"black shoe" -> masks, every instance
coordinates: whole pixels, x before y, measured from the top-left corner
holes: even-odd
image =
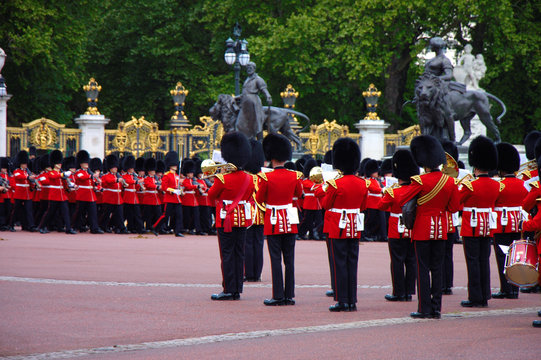
[[[286,298],[285,301],[285,305],[295,305],[295,300],[292,298]]]
[[[175,236],[178,237],[184,237],[184,235],[183,234],[179,232],[180,233],[176,233]]]
[[[261,278],[257,278],[248,277],[244,278],[244,281],[247,282],[260,282],[261,280]]]
[[[211,230],[211,232],[210,230],[208,234],[211,235],[217,235],[217,232],[215,230]]]
[[[76,233],[78,232],[73,229],[68,229],[70,230],[66,231],[66,234],[78,234]]]
[[[205,236],[208,235],[206,232],[198,231],[200,232],[196,232],[195,235]]]
[[[110,229],[105,229],[104,232],[107,233],[112,233],[112,230]]]
[[[119,230],[118,229],[114,232],[117,234],[130,234],[130,233],[127,229]]]
[[[442,295],[452,295],[453,293],[451,288],[446,288],[442,290]]]
[[[434,318],[434,315],[432,313],[428,313],[412,312],[411,314],[410,312],[410,317],[418,319],[429,319]]]
[[[461,306],[463,307],[478,308],[487,307],[488,305],[487,303],[475,302],[474,302],[467,300],[463,300],[465,301],[461,301]]]
[[[538,316],[541,317],[541,310],[539,311],[538,312]]]
[[[541,328],[541,320],[535,320],[532,322],[532,326],[537,328]]]
[[[354,304],[348,304],[349,308],[350,313],[351,312],[353,312],[357,311],[357,309],[356,304],[352,303]]]
[[[507,295],[507,299],[518,299],[518,292],[516,293],[508,293]]]
[[[348,312],[350,311],[350,307],[348,303],[337,302],[336,304],[329,307],[329,311],[334,312]]]
[[[32,227],[27,231],[32,232],[37,232],[39,229],[35,226]]]
[[[214,300],[220,301],[225,300],[239,300],[240,298],[240,294],[236,293],[237,294],[230,293],[226,293],[222,292],[220,293],[211,295],[211,299]]]
[[[39,232],[42,234],[45,234],[49,233],[49,230],[45,227],[40,229],[39,228]]]
[[[492,298],[497,299],[502,299],[507,298],[507,297],[509,294],[505,292],[501,292],[501,291],[497,293],[492,293],[491,296]]]
[[[435,319],[441,319],[441,312],[439,311],[434,311],[432,314],[432,318]]]
[[[285,305],[285,299],[265,299],[263,303],[267,306],[280,306]]]
[[[92,230],[91,233],[94,234],[104,234],[104,231],[98,228],[97,230]]]
[[[334,297],[334,290],[327,290],[325,294],[327,297]]]
[[[15,228],[12,226],[10,226],[9,229],[10,232],[16,232]]]

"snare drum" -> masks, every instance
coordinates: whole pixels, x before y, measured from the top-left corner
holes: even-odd
[[[537,285],[538,275],[538,256],[536,246],[534,243],[526,240],[517,240],[512,243],[506,256],[505,266],[505,270],[504,272],[509,282],[517,286],[529,287]]]

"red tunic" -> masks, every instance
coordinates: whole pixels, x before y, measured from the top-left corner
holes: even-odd
[[[7,185],[6,188],[4,191],[5,192],[0,192],[0,201],[3,202],[4,202],[5,199],[10,199],[11,197],[11,191],[7,189]],[[6,173],[0,173],[0,177],[1,177],[6,180],[7,184],[9,184],[9,175]]]
[[[125,181],[128,185],[128,186],[123,189],[123,203],[125,204],[129,204],[133,205],[135,204],[139,204],[138,199],[136,192],[136,188],[137,186],[136,181],[132,175],[128,173],[126,173],[122,175],[122,176]]]
[[[417,205],[416,217],[412,234],[412,240],[420,241],[433,240],[446,240],[448,231],[448,217],[446,212],[455,212],[459,210],[459,202],[458,189],[453,179],[443,174],[439,171],[435,171],[426,174],[413,176],[411,185],[405,186],[400,201],[400,206],[402,206],[416,195],[422,197],[430,193],[434,194],[433,190],[439,182],[442,189],[422,204]]]
[[[400,199],[406,188],[405,186],[397,185],[397,186],[385,189],[384,194],[378,205],[379,210],[391,212],[388,223],[388,237],[394,239],[411,238],[411,231],[409,230],[400,222],[402,214],[402,209],[400,205]]]
[[[142,204],[147,205],[160,205],[161,203],[158,194],[157,186],[155,178],[152,176],[146,176],[144,180],[144,185],[145,189],[144,191]]]
[[[195,180],[200,186],[201,191],[197,190],[196,191],[195,196],[196,194],[196,201],[199,206],[213,206],[209,200],[208,196],[208,192],[209,188],[206,183],[203,179],[195,179]]]
[[[348,238],[359,239],[361,236],[361,231],[364,225],[364,221],[361,215],[361,211],[365,210],[366,206],[370,181],[362,179],[354,175],[346,175],[334,180],[327,181],[328,186],[325,191],[325,195],[322,200],[322,206],[326,209],[323,232],[328,234],[329,238],[334,239],[343,239]]]
[[[528,192],[524,186],[524,181],[519,179],[512,175],[504,177],[500,182],[505,187],[501,191],[496,201],[494,209],[498,215],[497,228],[493,233],[504,233],[519,232],[519,223],[522,218],[522,203]]]
[[[33,194],[30,190],[31,185],[28,179],[28,174],[26,170],[18,168],[14,171],[13,176],[15,183],[15,190],[13,198],[20,200],[28,200],[32,199]]]
[[[462,224],[460,234],[463,237],[487,237],[492,236],[492,230],[490,227],[490,212],[494,212],[494,206],[501,192],[505,186],[499,182],[494,180],[487,176],[482,175],[471,181],[464,181],[459,191],[460,201],[463,205]],[[471,221],[473,214],[476,214],[477,220],[477,224]]]
[[[47,176],[49,181],[49,192],[48,201],[66,201],[68,200],[67,196],[62,179],[62,174],[55,170],[47,172]]]
[[[253,176],[243,171],[236,171],[225,175],[219,174],[217,175],[213,185],[209,190],[208,195],[211,202],[216,202],[216,228],[224,228],[226,216],[232,227],[248,227],[252,225],[251,206],[249,201],[254,191]],[[229,208],[234,200],[236,200],[243,188],[246,188],[241,195],[238,204],[232,209]]]
[[[96,201],[96,197],[93,186],[93,181],[92,177],[89,172],[82,169],[79,169],[74,175],[75,179],[75,183],[78,187],[76,194],[76,200],[79,201],[93,202]]]
[[[112,173],[107,173],[101,177],[102,184],[103,190],[102,199],[102,203],[107,204],[113,204],[118,205],[122,204],[122,197],[121,190],[122,192],[122,187],[121,183],[119,183],[116,175]]]
[[[38,200],[36,200],[36,197],[34,197],[34,200],[39,201],[42,200],[47,201],[49,198],[49,193],[50,183],[48,177],[47,172],[43,171],[37,178],[41,186],[41,190],[36,192],[39,196]]]
[[[69,203],[76,203],[77,199],[77,190],[75,189],[69,189],[67,183],[67,181],[65,181],[66,189],[68,200]],[[73,174],[70,174],[69,178],[72,184],[75,185],[75,173],[71,173]]]
[[[322,186],[322,184],[316,184],[309,179],[304,179],[302,183],[304,195],[303,208],[306,210],[319,210],[322,208],[318,198],[314,195],[317,188]]]
[[[523,209],[529,212],[537,205],[538,213],[541,211],[541,202],[537,201],[538,198],[541,198],[541,187],[539,181],[531,183],[532,186],[530,191],[527,195],[523,200],[522,205]]]
[[[164,192],[163,201],[165,203],[175,203],[179,204],[182,203],[180,196],[173,193],[172,190],[179,189],[179,185],[180,179],[177,173],[173,172],[174,171],[169,171],[163,175],[162,180],[161,188]]]
[[[376,209],[378,208],[378,204],[380,200],[382,197],[382,191],[381,187],[379,183],[376,179],[372,178],[365,180],[370,182],[370,185],[368,189],[368,197],[366,203],[366,208],[371,209]]]
[[[184,188],[183,193],[181,197],[182,205],[185,206],[189,206],[193,207],[198,206],[196,195],[199,191],[198,191],[193,178],[185,178],[182,182],[182,187]]]
[[[264,235],[273,235],[291,233],[297,233],[298,213],[295,220],[294,211],[298,210],[293,204],[293,197],[299,198],[302,194],[301,173],[283,168],[278,168],[266,173],[259,173],[258,176],[262,179],[256,197],[257,202],[266,204],[266,208],[264,224]]]

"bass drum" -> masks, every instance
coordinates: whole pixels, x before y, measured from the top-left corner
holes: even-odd
[[[537,281],[539,276],[538,271],[538,256],[535,243],[524,240],[517,240],[512,243],[506,256],[505,268],[504,272],[509,282],[517,286],[526,287],[531,287],[537,285]]]

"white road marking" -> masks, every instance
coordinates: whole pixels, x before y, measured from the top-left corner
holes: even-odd
[[[134,344],[117,345],[97,348],[79,349],[27,355],[0,357],[0,359],[9,360],[40,360],[63,359],[104,354],[118,353],[129,351],[140,351],[158,349],[162,349],[232,341],[248,340],[266,337],[271,337],[289,335],[299,335],[311,333],[346,330],[395,325],[432,321],[437,321],[439,320],[413,319],[409,317],[402,318],[392,318],[313,326],[270,330],[265,330],[234,333],[230,333],[192,338],[167,340]],[[489,317],[533,313],[537,312],[538,308],[523,308],[454,313],[448,315],[444,314],[442,319],[449,319]]]

